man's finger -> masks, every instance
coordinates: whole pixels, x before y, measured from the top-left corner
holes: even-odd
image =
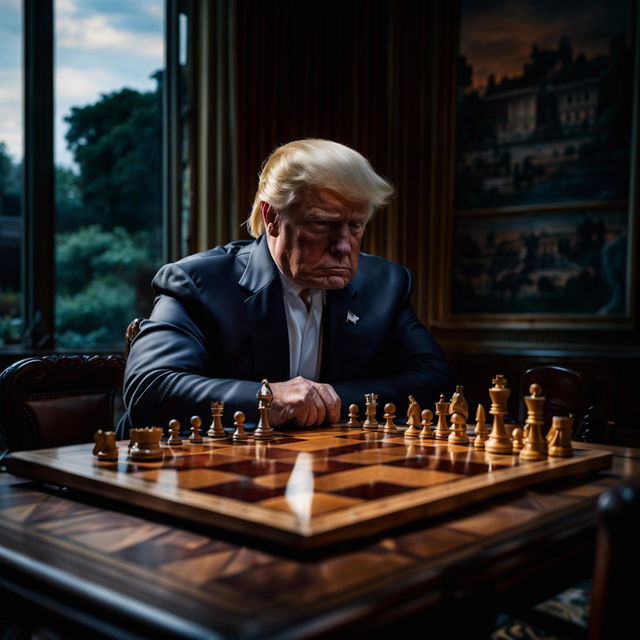
[[[325,418],[328,422],[338,422],[340,415],[340,410],[341,402],[339,397],[331,385],[325,384],[319,384],[317,387],[318,394],[322,399],[325,409],[326,409]]]

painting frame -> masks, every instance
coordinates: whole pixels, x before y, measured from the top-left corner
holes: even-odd
[[[457,62],[450,65],[455,77],[449,85],[453,115],[449,123],[449,140],[456,153],[450,154],[445,183],[448,192],[443,201],[444,217],[434,224],[434,254],[444,266],[434,284],[438,295],[431,308],[432,325],[440,328],[499,329],[561,329],[570,331],[587,329],[630,328],[637,326],[638,226],[638,140],[640,55],[637,0],[631,2],[632,19],[629,37],[632,58],[633,90],[630,106],[630,129],[627,163],[628,186],[625,199],[617,190],[609,199],[592,194],[578,198],[564,197],[537,202],[514,198],[479,198],[462,202],[457,192],[460,182],[461,162],[461,104],[458,95],[461,51],[459,34],[462,22],[462,2],[458,3],[457,36],[451,56]],[[531,264],[531,252],[527,253],[524,235],[519,240],[511,233],[511,273],[502,273],[488,284],[480,277],[470,277],[476,267],[487,281],[487,274],[498,273],[498,260],[490,255],[496,248],[470,239],[470,230],[481,221],[497,228],[509,221],[514,231],[536,219],[547,224],[540,228],[546,243],[553,228],[564,229],[551,243],[556,251],[547,252],[545,260],[555,259],[555,270],[545,272]],[[590,216],[609,240],[615,237],[618,257],[622,251],[622,271],[608,293],[603,289],[604,271],[597,257],[587,266],[578,242]],[[564,285],[579,303],[573,307],[561,298]],[[580,285],[589,293],[596,291],[590,307],[587,295],[580,296]],[[523,283],[520,290],[509,289],[508,280]],[[501,287],[509,291],[502,298],[495,292]],[[556,165],[572,166],[562,156]],[[545,186],[547,192],[554,194],[550,179]],[[542,289],[536,296],[530,295],[535,286]],[[588,282],[586,273],[595,273],[596,278]],[[577,230],[573,235],[569,229],[572,220]],[[517,264],[518,256],[530,265]],[[624,302],[620,306],[620,286]],[[621,239],[622,226],[627,236]],[[461,293],[461,281],[466,287]],[[488,290],[492,295],[481,295]]]

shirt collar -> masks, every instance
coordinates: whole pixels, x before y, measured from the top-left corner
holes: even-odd
[[[291,294],[298,296],[303,289],[287,276],[285,275],[276,263],[276,267],[281,281],[284,296]],[[326,301],[326,290],[317,289],[316,287],[309,290],[309,300],[314,300],[318,293],[322,293],[322,301],[324,305]]]

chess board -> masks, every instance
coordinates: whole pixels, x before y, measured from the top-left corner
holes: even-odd
[[[162,445],[164,458],[155,462],[136,462],[129,459],[127,442],[118,442],[118,461],[98,461],[92,454],[92,444],[12,453],[5,463],[11,473],[88,492],[232,533],[297,549],[310,549],[380,533],[477,503],[493,497],[548,481],[578,476],[611,467],[611,454],[576,446],[572,457],[530,462],[520,461],[517,455],[491,455],[470,445],[456,445],[443,441],[405,438],[403,433],[393,434],[337,426],[326,428],[282,433],[268,442],[213,441],[205,437],[203,444]]]

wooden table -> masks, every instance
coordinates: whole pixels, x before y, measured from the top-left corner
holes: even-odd
[[[577,578],[589,574],[593,552],[597,496],[619,479],[640,474],[640,450],[590,445],[614,453],[612,469],[587,477],[549,483],[487,500],[481,505],[471,506],[362,541],[345,542],[336,549],[288,553],[279,548],[243,542],[240,535],[188,525],[165,514],[152,513],[71,490],[43,486],[4,473],[0,475],[0,586],[5,594],[3,600],[23,621],[40,622],[58,629],[90,630],[94,637],[259,638],[372,637],[406,631],[405,624],[432,630],[447,629],[449,637],[472,632],[468,637],[487,637],[494,615],[519,601],[537,601],[560,590]]]

